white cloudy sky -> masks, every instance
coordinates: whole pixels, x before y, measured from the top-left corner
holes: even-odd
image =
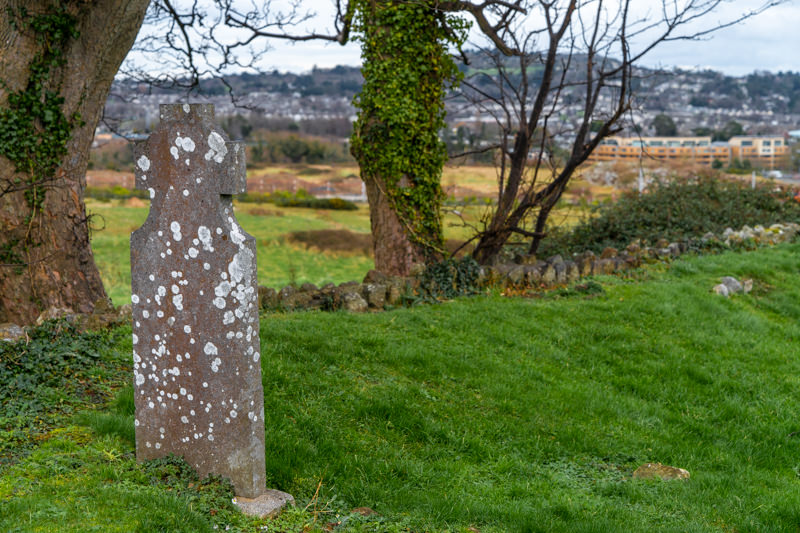
[[[800,58],[797,53],[800,48],[800,0],[788,0],[782,5],[774,7],[742,24],[722,30],[703,41],[680,42],[665,44],[654,50],[645,62],[648,66],[670,66],[710,68],[734,75],[743,75],[757,70],[784,71],[800,71]],[[301,72],[310,70],[313,66],[330,67],[340,64],[347,65],[360,65],[358,46],[352,44],[344,47],[337,44],[327,44],[320,42],[303,42],[292,45],[276,42],[273,49],[264,59],[262,68]],[[762,4],[763,0],[727,0],[705,22],[711,24],[718,21],[727,21],[746,11]],[[302,2],[304,8],[316,11],[322,21],[330,11],[330,0],[312,0]],[[635,8],[647,10],[648,5],[660,5],[661,0],[635,0]]]

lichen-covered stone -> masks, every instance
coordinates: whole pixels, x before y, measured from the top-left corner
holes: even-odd
[[[363,294],[365,300],[370,308],[377,309],[383,309],[386,303],[387,288],[385,284],[379,283],[368,283],[364,285]]]
[[[343,294],[341,300],[342,304],[342,308],[348,311],[358,313],[367,311],[368,305],[361,295],[355,292],[348,292]]]
[[[506,275],[510,283],[515,285],[519,285],[523,283],[525,279],[525,267],[522,265],[513,265]]]
[[[546,263],[540,267],[540,275],[541,283],[546,286],[550,286],[556,283],[556,271],[552,264]]]
[[[150,192],[151,206],[147,221],[131,237],[136,452],[139,460],[153,459],[172,453],[183,457],[202,475],[217,474],[231,479],[237,495],[253,498],[265,492],[264,416],[259,337],[255,239],[244,232],[234,217],[232,195],[245,191],[244,144],[229,142],[213,121],[213,105],[161,105],[161,123],[148,140],[134,146],[136,187]]]
[[[573,261],[565,261],[566,269],[566,282],[569,283],[576,281],[580,278],[580,271],[578,265]]]

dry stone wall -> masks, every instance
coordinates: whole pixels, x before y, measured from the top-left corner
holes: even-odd
[[[483,287],[505,287],[509,286],[545,289],[574,282],[584,277],[602,275],[615,275],[653,262],[671,260],[691,251],[745,248],[752,248],[792,241],[800,232],[800,224],[789,223],[751,228],[747,226],[737,231],[729,228],[719,235],[708,233],[698,239],[682,242],[657,241],[654,246],[646,246],[639,242],[633,242],[623,250],[608,248],[598,255],[589,250],[566,259],[558,255],[541,260],[534,256],[520,256],[513,262],[481,267],[478,284]],[[416,300],[420,294],[421,272],[421,268],[409,278],[388,277],[371,270],[362,283],[352,281],[338,285],[329,284],[319,288],[308,282],[298,287],[288,286],[278,290],[259,286],[259,305],[263,309],[308,310],[344,310],[354,312],[361,312],[399,306]]]

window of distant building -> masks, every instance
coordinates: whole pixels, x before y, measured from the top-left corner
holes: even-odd
[[[764,140],[763,142],[763,146],[771,146],[771,141],[767,140]]]
[[[753,146],[753,141],[742,141],[741,144],[741,146]]]
[[[776,146],[774,147],[781,147],[782,145],[782,141],[780,140],[776,140],[774,145]]]

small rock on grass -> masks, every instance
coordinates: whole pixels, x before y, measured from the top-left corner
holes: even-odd
[[[727,286],[723,284],[718,284],[712,289],[714,293],[725,297],[729,297],[730,293],[730,292]]]
[[[731,294],[743,292],[743,287],[741,283],[735,278],[730,276],[726,276],[721,279],[721,283],[726,286]]]
[[[653,479],[657,478],[665,481],[672,480],[684,480],[690,478],[690,473],[686,469],[660,464],[662,463],[646,463],[635,470],[633,474],[633,479]]]
[[[295,501],[292,495],[284,492],[272,489],[268,489],[265,493],[253,499],[241,497],[235,498],[234,503],[245,514],[251,516],[257,516],[261,518],[277,516],[287,505],[295,505]]]
[[[0,324],[0,340],[10,342],[14,342],[24,337],[25,337],[25,330],[20,326],[16,324],[9,323]]]

